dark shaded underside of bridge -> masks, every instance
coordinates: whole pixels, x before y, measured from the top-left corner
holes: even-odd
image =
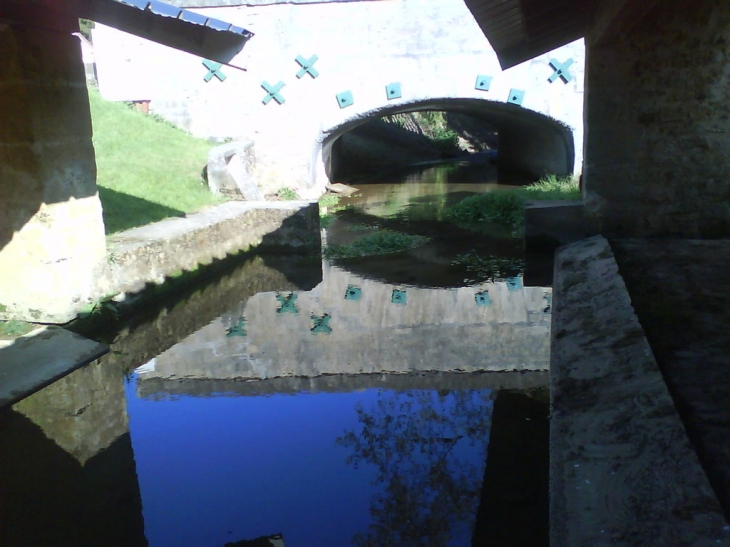
[[[656,0],[645,0],[641,2],[631,2],[627,0],[554,0],[547,2],[541,0],[464,0],[467,6],[497,53],[503,69],[511,67],[590,34],[594,37],[603,35],[609,25],[614,27],[613,32],[626,31],[656,4]]]
[[[572,130],[563,123],[542,114],[511,104],[479,99],[434,98],[429,100],[417,101],[374,111],[365,116],[338,126],[328,131],[323,143],[322,155],[328,177],[333,173],[333,146],[336,140],[344,134],[374,118],[406,112],[425,111],[439,111],[456,112],[484,122],[485,126],[493,127],[499,135],[499,162],[502,166],[536,179],[547,174],[566,175],[572,173],[575,159],[575,150]]]

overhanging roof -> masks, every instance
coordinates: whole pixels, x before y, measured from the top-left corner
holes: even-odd
[[[82,0],[79,17],[89,19],[147,39],[215,61],[240,68],[233,59],[241,50],[253,33],[229,23],[167,4],[156,0]]]
[[[505,69],[564,45],[584,36],[592,22],[599,0],[465,0],[466,4],[498,55],[501,66]]]

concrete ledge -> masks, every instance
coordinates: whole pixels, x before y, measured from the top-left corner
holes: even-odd
[[[730,545],[730,535],[718,502],[691,446],[632,306],[609,245],[604,238],[597,236],[560,248],[556,256],[553,307],[551,366],[552,409],[550,452],[550,500],[551,546],[609,546]]]
[[[26,335],[11,341],[0,341],[0,409],[7,407],[34,393],[75,370],[91,362],[108,352],[108,347],[87,339],[58,327],[42,327]]]
[[[317,203],[298,201],[282,202],[230,202],[181,218],[170,219],[113,235],[108,239],[108,273],[100,282],[96,292],[97,299],[112,293],[141,291],[149,283],[160,284],[168,277],[227,256],[254,248],[261,250],[285,250],[294,251],[319,250],[319,217]]]
[[[591,226],[584,212],[584,206],[581,200],[550,200],[548,201],[529,201],[525,206],[525,245],[527,253],[542,252],[548,252],[552,255],[557,247],[582,240],[598,233],[597,227]]]

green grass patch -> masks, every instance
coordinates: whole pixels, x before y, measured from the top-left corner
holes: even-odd
[[[19,337],[32,331],[32,330],[38,326],[34,324],[16,320],[10,320],[6,321],[0,321],[0,339],[13,339]]]
[[[525,186],[522,190],[528,200],[576,200],[581,199],[581,194],[578,183],[577,177],[572,176],[562,177],[558,177],[554,175],[550,175],[540,179],[538,182]]]
[[[523,215],[525,199],[522,193],[517,190],[494,191],[468,197],[447,209],[445,213],[445,218],[458,223],[478,223],[491,222],[506,225],[515,225],[519,223]]]
[[[195,138],[170,124],[135,111],[124,104],[105,101],[95,89],[89,89],[97,168],[97,181],[107,235],[171,217],[180,216],[223,201],[210,192],[203,178],[203,171],[211,145],[207,140]]]
[[[428,238],[423,236],[416,236],[389,230],[382,230],[368,234],[352,243],[330,246],[323,250],[324,257],[329,259],[336,258],[348,258],[381,255],[404,251],[421,245],[428,241]]]
[[[447,209],[445,213],[445,218],[459,224],[493,223],[516,228],[521,228],[524,223],[524,207],[526,202],[530,200],[558,200],[577,199],[581,197],[576,178],[571,176],[559,178],[552,175],[525,187],[499,190],[468,197]]]

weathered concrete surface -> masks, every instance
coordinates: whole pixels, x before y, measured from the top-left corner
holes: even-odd
[[[586,128],[584,178],[584,195],[587,211],[597,219],[602,234],[613,238],[663,236],[698,238],[727,237],[730,233],[730,78],[727,59],[730,55],[730,3],[720,0],[692,2],[673,0],[658,3],[647,13],[629,20],[622,33],[605,35],[597,42],[587,38],[586,93]],[[623,11],[636,11],[648,1],[630,0]]]
[[[550,451],[551,455],[551,545],[577,547],[620,545],[645,547],[730,545],[730,532],[719,504],[693,450],[633,309],[608,243],[604,238],[597,236],[562,248],[556,255],[551,365],[552,407]]]
[[[207,71],[199,58],[98,26],[93,30],[101,95],[110,100],[151,100],[151,109],[198,136],[253,141],[256,156],[255,181],[265,195],[285,186],[322,191],[327,181],[321,150],[323,140],[339,127],[350,122],[358,123],[396,106],[404,111],[426,108],[424,102],[463,98],[507,107],[515,112],[515,127],[508,139],[521,146],[513,146],[514,158],[524,163],[552,162],[552,155],[543,153],[546,144],[566,145],[548,131],[526,132],[519,115],[533,110],[570,126],[575,138],[575,162],[570,167],[580,169],[582,154],[583,42],[578,42],[503,72],[496,55],[463,1],[419,0],[393,0],[386,2],[337,2],[296,5],[292,3],[252,6],[242,2],[215,8],[208,3],[195,11],[242,26],[256,33],[236,59],[246,64],[246,72],[223,66],[226,81],[203,81]],[[548,81],[554,71],[549,64],[551,57],[575,60],[571,68],[572,82]],[[295,60],[298,55],[306,59],[316,54],[318,77],[296,77],[300,67]],[[267,94],[261,83],[284,84],[279,93],[285,102],[262,104]],[[506,104],[512,88],[526,91],[522,107]],[[351,91],[354,104],[340,109],[336,94]],[[401,83],[401,98],[389,98],[385,85]],[[493,77],[487,89],[475,89],[478,75]]]
[[[115,234],[108,239],[109,254],[107,275],[101,280],[96,291],[97,297],[118,292],[139,292],[149,283],[160,284],[168,277],[213,261],[255,247],[261,250],[270,249],[294,251],[320,250],[318,204],[306,202],[243,202],[235,201],[210,208],[183,218],[168,219],[157,223]]]
[[[48,21],[37,26],[5,23],[0,15],[0,319],[20,319],[38,322],[66,322],[72,318],[89,297],[104,266],[105,244],[101,207],[96,188],[94,153],[91,139],[92,131],[84,71],[78,39],[68,29],[40,28],[44,25],[62,25],[62,21]]]
[[[348,392],[372,388],[398,390],[464,390],[481,389],[522,391],[541,388],[548,384],[550,374],[546,371],[530,371],[526,372],[489,372],[477,373],[437,372],[390,374],[386,373],[325,375],[314,377],[283,377],[260,380],[224,379],[216,380],[212,379],[180,378],[175,379],[151,378],[137,384],[137,396],[148,398],[162,398],[178,395],[187,395],[208,397],[215,396],[257,396],[290,393]]]
[[[250,201],[258,201],[264,199],[251,177],[254,166],[255,158],[253,151],[253,143],[249,141],[242,142],[238,141],[224,144],[212,148],[209,153],[206,173],[208,185],[213,193],[239,199],[244,199]]]
[[[107,347],[57,327],[41,327],[28,334],[14,340],[0,341],[0,409],[19,401],[82,366],[91,362],[107,352]]]
[[[525,206],[525,233],[524,237],[526,254],[550,252],[551,256],[558,247],[587,238],[597,233],[597,228],[589,223],[591,219],[586,217],[582,201],[572,200],[552,200],[550,201],[530,201]]]
[[[730,261],[730,241],[671,240],[623,240],[612,243],[621,274],[625,281],[635,309],[678,410],[710,481],[728,516],[730,510],[730,413],[727,408],[730,397],[730,277],[727,272]]]

